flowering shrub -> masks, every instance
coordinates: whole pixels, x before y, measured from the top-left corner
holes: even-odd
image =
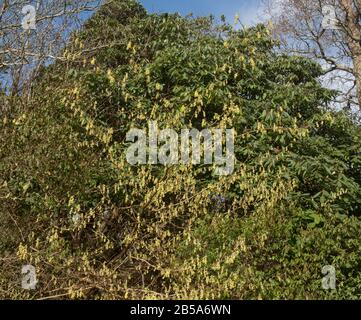
[[[0,296],[9,298],[120,299],[158,298],[163,299],[294,299],[358,298],[361,291],[360,258],[361,154],[361,128],[346,114],[333,111],[328,104],[335,93],[323,88],[318,80],[322,68],[308,59],[281,55],[274,50],[277,45],[270,37],[267,28],[262,25],[237,31],[225,23],[217,25],[212,18],[184,18],[177,15],[149,15],[134,1],[116,1],[111,5],[106,5],[76,33],[64,51],[65,60],[44,68],[42,76],[34,80],[32,97],[24,104],[21,97],[12,98],[13,107],[3,111],[1,124],[0,183],[0,249],[1,255]],[[235,162],[233,174],[226,176],[215,176],[213,165],[130,165],[126,159],[126,133],[132,128],[147,128],[148,120],[156,120],[163,127],[178,131],[184,128],[235,128]],[[23,290],[19,284],[21,267],[26,263],[36,267],[38,283],[35,290]],[[321,288],[322,268],[331,264],[336,268],[337,290],[326,291]],[[96,45],[98,51],[85,50]]]

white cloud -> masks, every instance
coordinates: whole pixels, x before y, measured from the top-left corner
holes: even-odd
[[[240,8],[238,12],[237,12],[240,18],[241,23],[247,26],[253,25],[258,23],[262,21],[262,16],[263,6],[259,3],[252,6],[248,5],[244,5]]]

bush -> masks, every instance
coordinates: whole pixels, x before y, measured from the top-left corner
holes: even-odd
[[[324,89],[319,82],[321,67],[308,59],[281,55],[274,50],[276,45],[263,25],[235,31],[227,24],[216,25],[212,18],[183,18],[177,15],[149,15],[135,2],[117,1],[110,9],[105,6],[73,38],[64,54],[69,61],[48,66],[35,81],[33,94],[26,107],[7,111],[1,124],[0,207],[1,295],[8,298],[121,299],[161,298],[238,299],[355,299],[361,296],[360,259],[357,254],[360,249],[360,128],[346,114],[332,111],[329,104],[335,92]],[[149,120],[157,120],[160,127],[179,131],[183,128],[234,128],[237,133],[235,145],[236,166],[232,175],[221,177],[214,176],[212,165],[194,165],[166,166],[154,165],[132,166],[126,161],[126,134],[132,127],[147,128]],[[39,282],[36,291],[23,291],[19,285],[21,266],[30,263],[36,267]],[[322,268],[331,264],[337,269],[337,291],[326,291],[321,288]],[[98,41],[110,44],[91,54],[79,49]]]

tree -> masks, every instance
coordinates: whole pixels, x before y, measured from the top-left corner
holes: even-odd
[[[334,84],[342,93],[341,103],[346,102],[348,106],[355,104],[360,106],[361,98],[361,1],[357,0],[268,0],[266,2],[267,12],[273,22],[275,35],[282,38],[288,52],[299,54],[315,59],[323,65],[324,69],[323,73],[327,81]]]
[[[14,298],[114,299],[171,298],[225,299],[288,298],[356,298],[361,286],[360,264],[361,134],[360,127],[345,114],[331,109],[330,104],[335,93],[323,87],[318,80],[323,71],[318,64],[304,57],[281,54],[274,50],[277,44],[263,25],[237,30],[225,23],[217,25],[212,18],[182,17],[176,14],[149,15],[134,1],[117,0],[94,15],[83,28],[73,34],[66,46],[70,58],[44,67],[38,75],[32,94],[26,101],[28,108],[11,112],[0,123],[0,258],[0,289],[3,296]],[[126,160],[127,134],[131,128],[147,129],[149,120],[157,120],[160,128],[185,129],[236,129],[234,173],[224,177],[214,176],[212,164],[186,165],[132,165]],[[16,285],[19,281],[18,266],[29,263],[35,266],[41,280],[35,292],[26,292]],[[334,265],[338,271],[336,280],[343,284],[336,293],[320,290],[323,265]],[[23,102],[24,96],[15,96],[10,102],[12,106]],[[89,42],[96,52],[83,51]]]
[[[29,1],[12,1],[4,0],[0,5],[0,69],[1,87],[9,93],[13,94],[17,94],[21,91],[24,93],[29,92],[31,85],[30,79],[34,78],[39,70],[39,68],[45,64],[51,64],[54,60],[61,59],[66,59],[62,52],[70,34],[75,29],[93,12],[99,7],[102,2],[101,0],[87,0],[73,1],[63,0],[59,1],[47,0],[39,0],[33,5],[29,5]],[[23,90],[23,86],[28,86],[27,90]]]

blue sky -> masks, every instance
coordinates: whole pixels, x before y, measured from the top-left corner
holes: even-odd
[[[141,2],[149,12],[161,13],[162,12],[178,12],[183,15],[192,13],[196,16],[207,16],[212,14],[219,18],[223,13],[231,23],[237,13],[240,16],[241,22],[246,25],[251,25],[258,22],[261,11],[261,0],[141,0]]]

